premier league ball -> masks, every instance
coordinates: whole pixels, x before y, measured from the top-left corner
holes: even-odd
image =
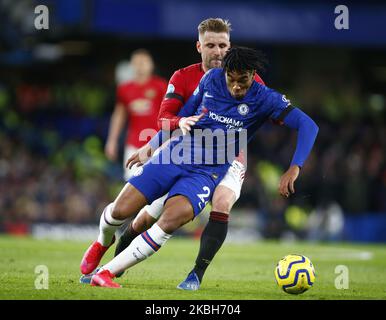
[[[276,281],[280,288],[285,292],[291,294],[300,294],[306,291],[311,288],[315,280],[315,270],[313,265],[309,258],[302,255],[295,254],[287,255],[280,260],[277,265],[274,272]]]

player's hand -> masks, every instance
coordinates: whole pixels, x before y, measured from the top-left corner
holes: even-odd
[[[111,161],[116,161],[118,156],[118,146],[116,142],[108,141],[107,142],[105,146],[105,154],[107,158]]]
[[[183,135],[186,135],[187,132],[191,131],[191,127],[195,125],[205,114],[204,112],[199,115],[187,117],[182,117],[179,122],[179,126],[182,131]]]
[[[149,144],[146,144],[138,150],[130,157],[128,159],[126,163],[126,168],[127,168],[131,169],[134,165],[141,166],[151,157],[154,152],[154,151]]]
[[[294,183],[298,177],[300,172],[300,170],[299,166],[295,165],[293,165],[281,176],[278,189],[281,195],[286,197],[288,198],[290,194],[296,193],[295,192]]]

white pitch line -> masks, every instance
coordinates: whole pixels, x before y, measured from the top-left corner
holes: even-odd
[[[374,255],[372,252],[364,251],[360,252],[352,252],[338,253],[334,252],[328,253],[321,253],[313,255],[313,259],[316,260],[335,260],[339,259],[346,260],[369,260],[373,259]]]

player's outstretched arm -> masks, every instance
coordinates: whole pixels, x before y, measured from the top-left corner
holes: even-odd
[[[289,112],[284,119],[284,124],[288,127],[298,131],[296,150],[292,159],[290,167],[282,176],[279,183],[279,190],[280,194],[286,197],[295,192],[294,183],[298,177],[300,172],[300,169],[303,165],[311,151],[315,141],[319,129],[315,122],[306,114],[302,111],[296,108]]]
[[[281,176],[278,189],[279,189],[279,192],[282,196],[289,197],[289,195],[295,193],[295,191],[294,184],[299,175],[300,171],[300,167],[296,165],[291,165],[289,169]]]

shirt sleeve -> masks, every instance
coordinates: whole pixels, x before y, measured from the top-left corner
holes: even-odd
[[[162,98],[163,100],[165,96],[166,95],[168,86],[168,82],[164,79],[162,78],[160,82],[160,90],[159,88],[161,95],[161,100],[162,102]]]
[[[297,165],[300,167],[302,167],[313,147],[319,129],[315,122],[306,114],[302,111],[295,107],[283,120],[285,125],[290,128],[298,131],[297,140],[297,144],[296,149],[291,162],[291,165]]]
[[[180,69],[174,73],[169,82],[167,87],[165,96],[161,103],[160,110],[158,116],[158,125],[159,129],[173,130],[177,128],[180,117],[176,116],[185,102],[185,80],[182,75]]]
[[[159,121],[161,126],[160,129],[167,130],[174,130],[178,128],[179,124],[179,120],[183,117],[194,115],[197,109],[202,102],[204,87],[208,79],[207,75],[209,71],[203,77],[200,81],[197,87],[190,98],[186,101],[182,107],[179,107],[179,111],[169,112],[164,112],[159,114]]]
[[[265,104],[269,111],[269,118],[275,122],[282,122],[283,120],[286,116],[293,108],[289,99],[286,98],[286,96],[271,89],[267,89],[265,103]]]
[[[166,100],[172,99],[176,99],[180,101],[183,105],[185,103],[186,89],[186,84],[185,82],[186,80],[181,71],[180,69],[173,74],[169,81],[166,92],[165,97]]]
[[[179,117],[186,117],[191,116],[196,114],[196,110],[200,105],[202,101],[203,97],[204,86],[204,82],[202,79],[199,84],[191,96],[182,108],[178,114]]]

